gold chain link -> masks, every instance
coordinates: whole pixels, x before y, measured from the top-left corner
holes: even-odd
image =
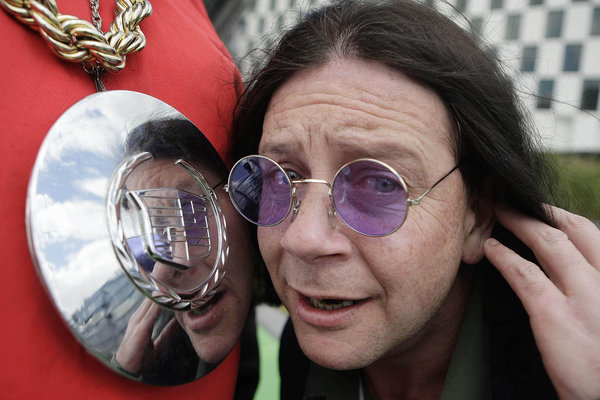
[[[153,12],[151,5],[147,0],[116,0],[116,7],[117,14],[108,32],[104,33],[98,29],[91,23],[73,16],[60,14],[54,0],[0,0],[0,5],[20,21],[40,33],[58,56],[69,61],[87,64],[95,64],[96,62],[106,70],[116,72],[125,68],[125,55],[140,51],[145,47],[146,41],[145,37],[138,25]]]

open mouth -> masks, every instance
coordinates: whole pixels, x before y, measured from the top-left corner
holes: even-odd
[[[331,293],[312,294],[314,297],[296,291],[296,300],[292,306],[291,314],[297,316],[302,322],[319,329],[340,329],[351,325],[359,316],[364,314],[364,310],[370,310],[369,305],[374,299],[369,296],[354,299],[342,298],[343,294]]]
[[[323,310],[332,311],[340,309],[351,306],[357,303],[359,301],[351,300],[329,299],[323,299],[309,298],[309,302],[312,307]]]
[[[224,292],[220,292],[216,293],[213,297],[201,306],[197,308],[192,311],[190,311],[190,313],[196,316],[201,315],[203,315],[209,312],[214,305],[223,297]]]

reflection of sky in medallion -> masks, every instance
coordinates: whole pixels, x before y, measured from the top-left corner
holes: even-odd
[[[119,264],[113,252],[107,227],[105,207],[107,187],[111,175],[123,158],[123,143],[128,130],[151,118],[160,118],[180,114],[165,104],[147,96],[130,92],[114,91],[91,95],[70,108],[53,126],[40,149],[32,177],[29,199],[31,233],[39,267],[53,297],[62,313],[68,316],[82,305],[83,301],[115,274],[121,273]]]

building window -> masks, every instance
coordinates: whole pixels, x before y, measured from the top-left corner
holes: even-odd
[[[585,110],[598,110],[598,105],[600,93],[600,80],[584,80],[583,87],[581,103],[581,108]]]
[[[582,50],[582,44],[572,44],[566,46],[565,50],[564,63],[563,70],[568,72],[579,71],[580,62]]]
[[[498,56],[499,52],[497,47],[493,46],[491,46],[486,49],[486,52],[491,59],[493,60],[497,60],[499,59]]]
[[[564,15],[564,11],[560,10],[558,11],[552,11],[548,13],[547,28],[546,33],[546,37],[550,38],[553,37],[560,37],[562,32],[562,28]]]
[[[591,30],[591,35],[600,35],[600,7],[595,7],[593,12],[593,16]]]
[[[470,28],[472,33],[475,38],[478,38],[482,36],[483,32],[483,20],[481,17],[477,17],[470,20]]]
[[[538,50],[537,46],[533,45],[534,46],[527,46],[523,48],[521,63],[521,71],[526,72],[534,72],[536,63],[537,55],[537,50]]]
[[[553,92],[554,84],[554,80],[541,80],[539,83],[538,97],[537,102],[537,109],[550,109],[551,107]]]
[[[259,19],[258,33],[262,35],[263,34],[265,33],[265,21],[264,17],[261,16]]]
[[[505,39],[508,40],[515,40],[519,38],[520,27],[521,15],[517,14],[513,14],[508,16],[506,28]]]
[[[491,9],[499,9],[503,7],[503,0],[491,0]]]
[[[456,9],[461,12],[465,12],[467,8],[467,0],[457,0],[456,3]]]

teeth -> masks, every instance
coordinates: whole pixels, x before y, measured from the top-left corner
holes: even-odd
[[[321,299],[309,298],[310,304],[315,308],[330,311],[337,310],[346,307],[350,306],[356,303],[356,301],[350,300]]]

